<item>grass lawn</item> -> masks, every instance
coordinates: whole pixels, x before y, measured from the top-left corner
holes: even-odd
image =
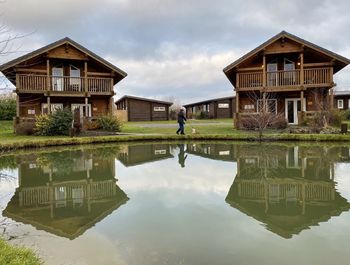
[[[31,250],[21,247],[14,246],[10,245],[1,239],[0,240],[0,264],[16,265],[20,265],[24,264],[27,265],[31,265],[42,264],[42,263],[38,257]]]
[[[176,135],[177,125],[176,121],[148,122],[126,122],[123,126],[122,132],[127,135],[95,136],[81,137],[55,136],[18,136],[13,133],[12,121],[0,121],[0,152],[3,151],[24,148],[65,145],[73,145],[97,143],[136,141],[147,141],[151,140],[155,141],[164,140],[258,140],[258,136],[257,132],[251,131],[238,130],[234,129],[232,119],[221,119],[217,120],[189,120],[186,124],[186,136],[180,136]],[[350,141],[350,135],[332,134],[293,134],[285,132],[273,130],[268,130],[264,132],[263,140],[272,141]],[[192,128],[196,128],[196,134],[192,134]]]

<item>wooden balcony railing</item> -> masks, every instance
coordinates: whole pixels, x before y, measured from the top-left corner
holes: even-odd
[[[68,92],[78,92],[101,93],[108,93],[113,91],[113,80],[112,78],[82,77],[60,76],[33,75],[17,75],[16,86],[17,90],[22,91],[34,92],[43,91]]]
[[[305,86],[314,86],[331,85],[333,81],[332,71],[330,67],[326,68],[322,68],[304,69],[302,77],[300,70],[286,71],[267,72],[265,77],[266,87],[274,87],[295,86],[299,86],[302,84]],[[260,88],[264,86],[263,71],[259,72],[255,72],[237,73],[237,88],[249,89]]]

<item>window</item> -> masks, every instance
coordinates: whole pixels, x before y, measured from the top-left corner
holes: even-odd
[[[72,65],[70,65],[70,87],[72,91],[80,91],[81,83],[80,73],[80,69]]]
[[[159,107],[154,107],[154,111],[165,111],[165,107],[161,107],[157,106]]]
[[[63,109],[63,104],[61,103],[54,103],[50,104],[51,106],[51,113],[53,113],[57,111],[55,110],[62,109]],[[43,103],[42,106],[42,114],[48,114],[48,105],[47,103]]]
[[[227,103],[219,103],[218,106],[218,108],[229,108],[229,104]]]
[[[195,113],[196,111],[196,107],[194,105],[192,108],[192,113]]]
[[[208,112],[210,111],[210,106],[209,108],[210,104],[204,104],[203,107],[203,111]]]
[[[277,114],[277,100],[275,99],[266,99],[266,103],[267,109],[268,112]],[[258,99],[257,104],[258,108],[258,112],[261,112],[263,108],[264,104],[263,103],[263,99]]]
[[[343,99],[338,99],[337,101],[337,105],[338,109],[343,109],[344,107],[344,103]]]
[[[35,109],[28,109],[28,114],[31,115],[35,115]]]
[[[167,153],[165,149],[158,149],[160,150],[155,150],[154,153],[156,155],[165,155]]]
[[[244,105],[244,110],[254,110],[255,108],[254,104],[248,104]]]

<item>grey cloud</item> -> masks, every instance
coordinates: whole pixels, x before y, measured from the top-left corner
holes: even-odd
[[[126,80],[120,83],[120,92],[125,91],[140,95],[180,95],[184,101],[232,93],[232,87],[221,72],[226,63],[231,62],[280,31],[285,30],[350,58],[350,37],[346,33],[350,25],[350,17],[348,13],[350,6],[349,1],[305,0],[290,1],[286,0],[275,1],[202,0],[104,0],[96,1],[86,0],[83,5],[78,1],[45,1],[35,0],[29,1],[9,0],[0,6],[3,11],[3,19],[14,32],[26,33],[36,31],[23,42],[23,50],[34,49],[63,37],[68,36],[97,53],[107,58],[113,58],[112,62],[126,70],[129,74]],[[203,60],[203,64],[212,64],[211,71],[198,69],[194,57],[201,56],[209,58],[220,54],[227,57],[219,63]],[[337,81],[340,86],[350,86],[350,75],[346,74]],[[193,80],[199,80],[208,75],[212,76],[211,82],[194,84]],[[143,71],[150,67],[154,67],[154,72],[147,71],[149,80],[145,83]],[[177,66],[172,65],[171,71],[166,71],[161,67],[169,67],[169,61],[179,62]],[[175,72],[181,72],[184,68],[188,69],[180,75]],[[184,61],[188,62],[184,65],[180,65]]]

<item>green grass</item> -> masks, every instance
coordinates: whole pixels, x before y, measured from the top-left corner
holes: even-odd
[[[186,125],[186,131],[187,135],[181,136],[175,134],[176,128],[176,121],[152,122],[128,122],[124,124],[122,132],[128,135],[97,136],[89,137],[76,137],[72,138],[67,136],[18,136],[13,133],[12,121],[0,121],[0,151],[11,150],[25,148],[32,148],[49,146],[68,145],[76,145],[96,143],[124,142],[133,141],[147,141],[188,140],[243,140],[254,141],[258,140],[258,134],[253,131],[246,131],[233,129],[232,119],[222,119],[220,120],[189,120]],[[273,130],[269,130],[264,133],[262,140],[267,141],[350,141],[350,135],[332,134],[292,134],[285,132]],[[145,123],[150,124],[154,124],[153,127],[141,127]],[[174,124],[174,127],[164,127],[164,124]],[[192,134],[192,128],[196,128],[196,134]],[[205,125],[201,125],[197,123],[205,123]]]
[[[38,257],[34,254],[34,252],[28,249],[22,247],[14,246],[10,245],[1,239],[0,240],[0,264],[17,265],[31,265],[42,264],[42,263]]]

